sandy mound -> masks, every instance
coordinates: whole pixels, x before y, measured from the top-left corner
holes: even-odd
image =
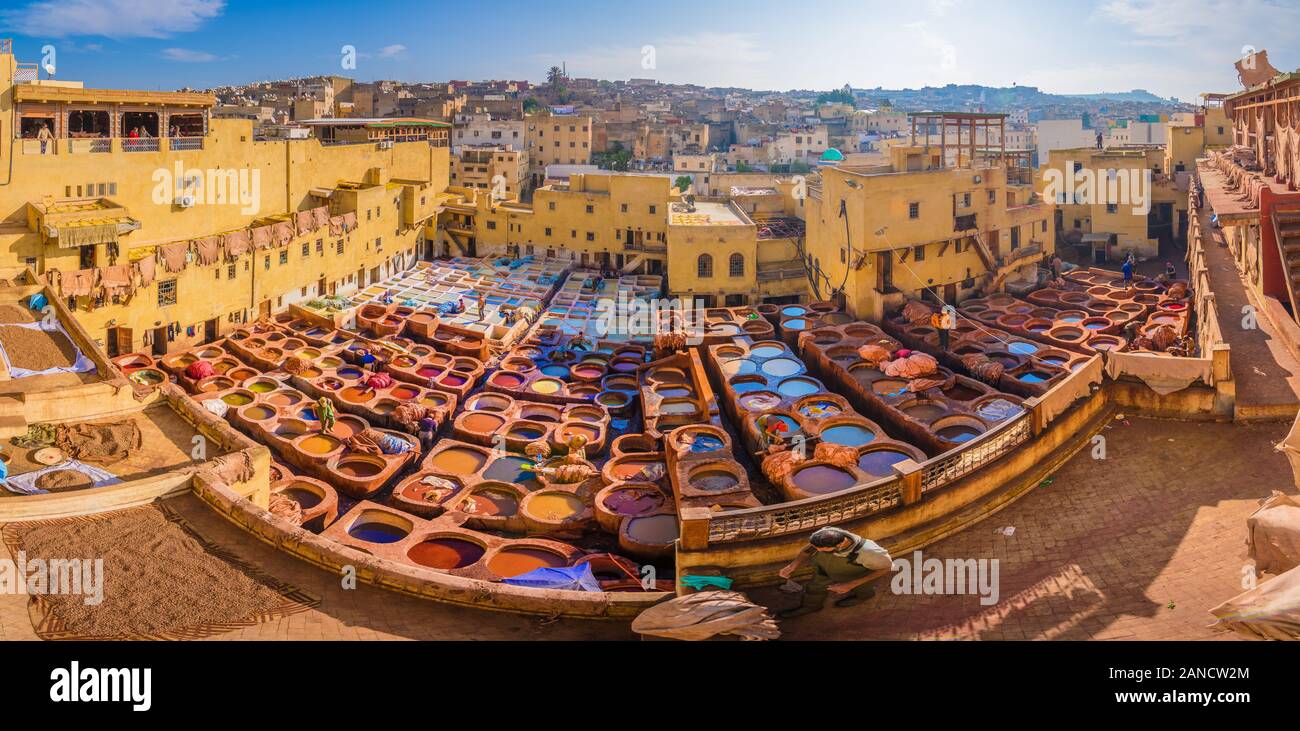
[[[76,350],[66,336],[58,332],[53,333],[32,329],[0,325],[0,345],[4,350],[12,366],[31,371],[42,371],[54,368],[66,368],[74,365],[77,358]]]

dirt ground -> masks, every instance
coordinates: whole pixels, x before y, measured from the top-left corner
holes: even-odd
[[[97,421],[87,423],[109,423],[129,418],[140,428],[142,436],[142,447],[123,460],[109,464],[89,463],[104,468],[126,482],[172,471],[179,466],[191,463],[191,451],[195,448],[192,439],[197,433],[190,424],[165,405],[157,405],[131,416]],[[22,449],[7,441],[2,448],[9,457],[10,474],[15,476],[45,468],[31,459],[37,450]],[[212,444],[204,459],[212,459],[220,454]],[[0,499],[15,495],[7,491],[0,490]]]

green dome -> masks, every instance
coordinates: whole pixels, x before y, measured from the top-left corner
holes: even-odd
[[[830,148],[825,152],[821,158],[822,162],[839,162],[844,160],[844,156],[838,149]]]

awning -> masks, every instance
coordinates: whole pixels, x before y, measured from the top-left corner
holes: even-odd
[[[313,188],[309,190],[309,194],[316,197],[326,199],[331,198],[334,192],[334,189],[318,188]]]
[[[1090,233],[1083,236],[1082,241],[1085,243],[1108,243],[1114,234],[1106,234]]]

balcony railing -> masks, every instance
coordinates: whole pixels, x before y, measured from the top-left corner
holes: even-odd
[[[69,153],[74,154],[107,153],[111,152],[112,144],[111,139],[107,138],[74,138],[66,140],[67,144],[66,148]]]
[[[160,148],[160,141],[156,138],[127,138],[121,140],[121,147],[124,152],[157,152]]]
[[[169,149],[173,151],[180,151],[203,150],[203,137],[173,137],[168,140]]]

